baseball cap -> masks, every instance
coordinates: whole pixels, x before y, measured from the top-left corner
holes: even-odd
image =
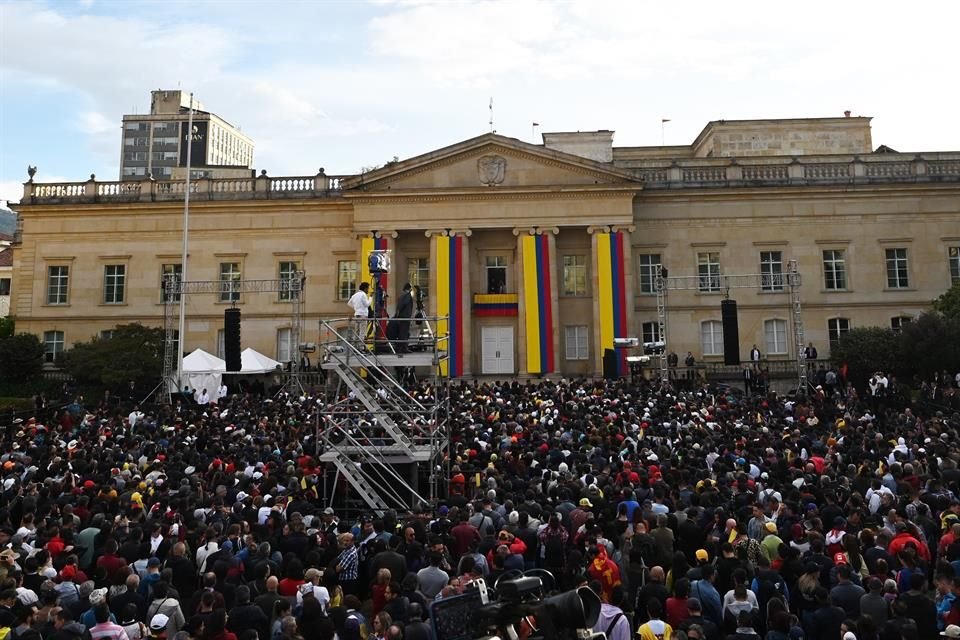
[[[323,515],[334,515],[334,510],[332,507],[328,507],[323,510]]]
[[[769,532],[773,533],[777,533],[777,527],[775,523],[773,522],[767,522],[765,525],[766,530]]]
[[[835,565],[848,564],[846,557],[843,552],[839,552],[833,555],[833,560]]]
[[[702,548],[696,550],[695,554],[696,560],[705,562],[709,561],[709,554],[707,550]]]
[[[160,632],[165,631],[167,625],[169,621],[169,619],[167,615],[160,613],[156,613],[153,617],[150,622],[150,630],[154,632]]]
[[[150,557],[147,563],[148,568],[149,567],[156,567],[160,566],[161,562],[158,557]]]
[[[960,626],[953,624],[946,626],[944,631],[940,633],[940,637],[955,638],[960,638]]]
[[[588,498],[582,498],[579,502],[579,506],[582,507],[592,508],[593,506],[591,502]]]

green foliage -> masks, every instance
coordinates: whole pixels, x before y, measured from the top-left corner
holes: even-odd
[[[893,372],[898,362],[899,336],[891,329],[875,327],[853,329],[842,335],[838,343],[831,348],[832,359],[839,364],[848,363],[848,379],[858,386],[864,385],[875,371]]]
[[[15,331],[15,322],[13,317],[0,317],[0,340],[14,335]]]
[[[956,321],[960,321],[960,283],[955,284],[936,300],[933,303],[934,309],[946,319]]]
[[[34,334],[21,333],[0,339],[0,382],[30,381],[39,377],[42,371],[45,350],[43,345]]]
[[[123,386],[132,380],[139,386],[147,386],[157,381],[161,375],[163,352],[163,329],[146,327],[139,324],[118,325],[112,336],[107,338],[97,337],[89,342],[77,344],[65,354],[65,369],[79,384],[114,388]]]

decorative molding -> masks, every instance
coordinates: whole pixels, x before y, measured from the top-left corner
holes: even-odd
[[[752,246],[786,246],[790,243],[786,240],[773,240],[769,241],[754,241]]]
[[[354,231],[351,235],[352,239],[356,240],[375,237],[375,231]]]
[[[915,238],[909,237],[902,237],[900,238],[880,238],[876,241],[880,244],[888,244],[909,243],[913,242]]]
[[[448,236],[448,230],[444,229],[429,229],[424,232],[425,238],[430,238],[433,236],[437,236],[444,237]]]
[[[66,256],[62,257],[58,256],[52,257],[42,257],[41,260],[45,262],[72,262],[76,260],[76,256]]]
[[[851,244],[851,239],[815,239],[814,243],[818,245],[847,245]]]
[[[536,235],[537,231],[536,227],[514,227],[512,231],[514,236],[519,236],[524,234],[529,235]]]
[[[491,154],[482,156],[477,161],[478,177],[481,183],[487,186],[494,186],[502,184],[505,178],[507,163],[506,158],[500,155]]]
[[[448,236],[456,236],[458,235],[466,237],[471,237],[473,233],[472,229],[466,228],[459,228],[453,229],[448,230]]]
[[[306,255],[307,251],[275,251],[272,256],[281,257],[295,257],[299,256],[301,257]]]
[[[634,249],[664,249],[670,246],[666,243],[632,243],[631,246]]]
[[[98,260],[116,260],[129,261],[133,256],[129,254],[124,255],[102,255],[98,256]]]
[[[691,242],[690,246],[694,248],[721,248],[727,245],[727,241],[709,241],[707,242]]]
[[[364,205],[393,205],[399,202],[432,203],[458,201],[482,201],[491,199],[524,201],[599,198],[632,198],[641,190],[634,187],[626,187],[619,185],[610,185],[614,188],[595,189],[593,185],[575,185],[569,190],[555,191],[544,188],[519,191],[508,188],[488,189],[473,192],[443,193],[420,193],[408,194],[398,191],[370,192],[351,197],[351,202]],[[586,188],[575,188],[581,186]],[[629,215],[633,215],[632,210]]]
[[[388,237],[394,239],[398,238],[399,233],[395,230],[390,231],[380,231],[374,232],[374,238],[383,238]]]
[[[591,235],[601,233],[610,233],[611,228],[607,225],[603,226],[587,226],[587,233]]]
[[[244,258],[249,254],[246,252],[225,252],[223,253],[213,253],[214,257],[221,258]]]
[[[614,232],[624,232],[633,233],[636,229],[636,224],[625,224],[627,225],[620,224],[611,225]]]

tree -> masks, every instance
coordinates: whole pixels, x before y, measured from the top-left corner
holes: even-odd
[[[127,385],[132,380],[138,388],[147,387],[159,380],[161,374],[164,343],[164,329],[143,326],[139,324],[118,325],[109,337],[97,337],[89,342],[79,343],[65,353],[64,367],[78,383],[115,388]]]
[[[936,313],[927,313],[922,315],[915,321],[904,325],[899,336],[900,347],[899,368],[900,375],[912,377],[918,375],[926,378],[935,371],[947,370],[953,372],[960,370],[960,315],[952,319]]]
[[[0,339],[0,380],[5,382],[24,381],[31,381],[39,377],[42,371],[45,348],[36,335],[25,333],[21,333]]]
[[[891,372],[896,370],[900,351],[899,336],[892,329],[877,327],[855,328],[842,335],[837,344],[831,347],[831,356],[834,362],[839,365],[846,363],[848,367],[847,375],[849,380],[859,387],[865,384],[871,375],[877,371]]]
[[[933,302],[934,309],[946,319],[951,320],[960,321],[960,283],[959,281]]]
[[[8,316],[6,317],[0,317],[0,339],[7,338],[15,334],[15,322],[13,317]]]

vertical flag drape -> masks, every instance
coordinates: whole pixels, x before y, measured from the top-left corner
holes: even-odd
[[[530,235],[522,237],[524,314],[527,366],[527,373],[538,375],[549,373],[555,370],[553,343],[553,318],[549,245],[549,238],[545,235]]]

